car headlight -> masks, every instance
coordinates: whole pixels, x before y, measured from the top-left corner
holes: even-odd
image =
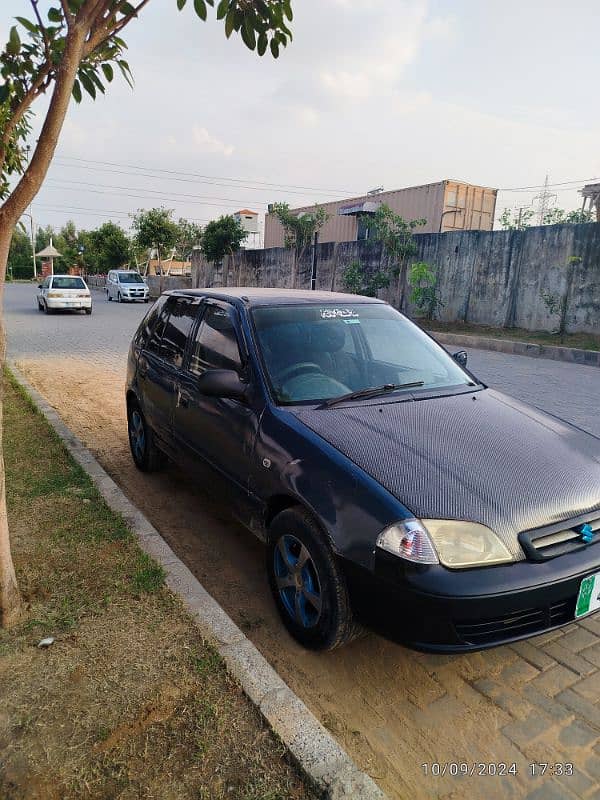
[[[395,524],[383,531],[378,538],[377,546],[413,562],[425,564],[439,563],[451,568],[463,568],[498,564],[513,561],[512,555],[494,531],[481,524],[467,521],[423,519],[425,520],[410,520]]]

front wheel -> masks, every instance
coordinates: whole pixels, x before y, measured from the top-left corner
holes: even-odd
[[[322,532],[308,513],[298,506],[281,512],[273,521],[270,527],[270,538],[267,557],[267,568],[271,590],[284,624],[293,637],[305,647],[316,650],[333,650],[362,634],[362,628],[354,619],[350,604],[345,578]]]
[[[136,402],[131,402],[128,407],[128,433],[131,452],[135,463],[138,469],[144,472],[152,472],[158,470],[163,465],[164,457],[154,442],[154,435]]]
[[[117,301],[118,303],[122,303],[123,302],[122,297],[120,291],[117,296]]]
[[[91,315],[92,313],[92,308],[90,307],[91,308],[86,308],[85,311],[86,315]]]

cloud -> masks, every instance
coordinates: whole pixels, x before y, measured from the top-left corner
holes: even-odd
[[[195,125],[192,128],[192,139],[196,149],[204,153],[215,153],[220,154],[226,157],[230,157],[233,153],[235,149],[233,145],[227,144],[215,136],[211,135],[206,128]]]

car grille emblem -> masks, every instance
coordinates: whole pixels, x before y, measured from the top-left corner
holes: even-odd
[[[581,526],[579,532],[581,536],[582,541],[587,544],[591,543],[594,538],[594,531],[589,523]]]

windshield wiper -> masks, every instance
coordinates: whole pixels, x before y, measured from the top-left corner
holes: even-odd
[[[317,407],[319,409],[327,408],[346,401],[370,398],[389,393],[397,390],[423,386],[425,381],[417,381],[400,384],[387,383],[376,387],[370,387],[352,392],[336,397],[327,400]]]

